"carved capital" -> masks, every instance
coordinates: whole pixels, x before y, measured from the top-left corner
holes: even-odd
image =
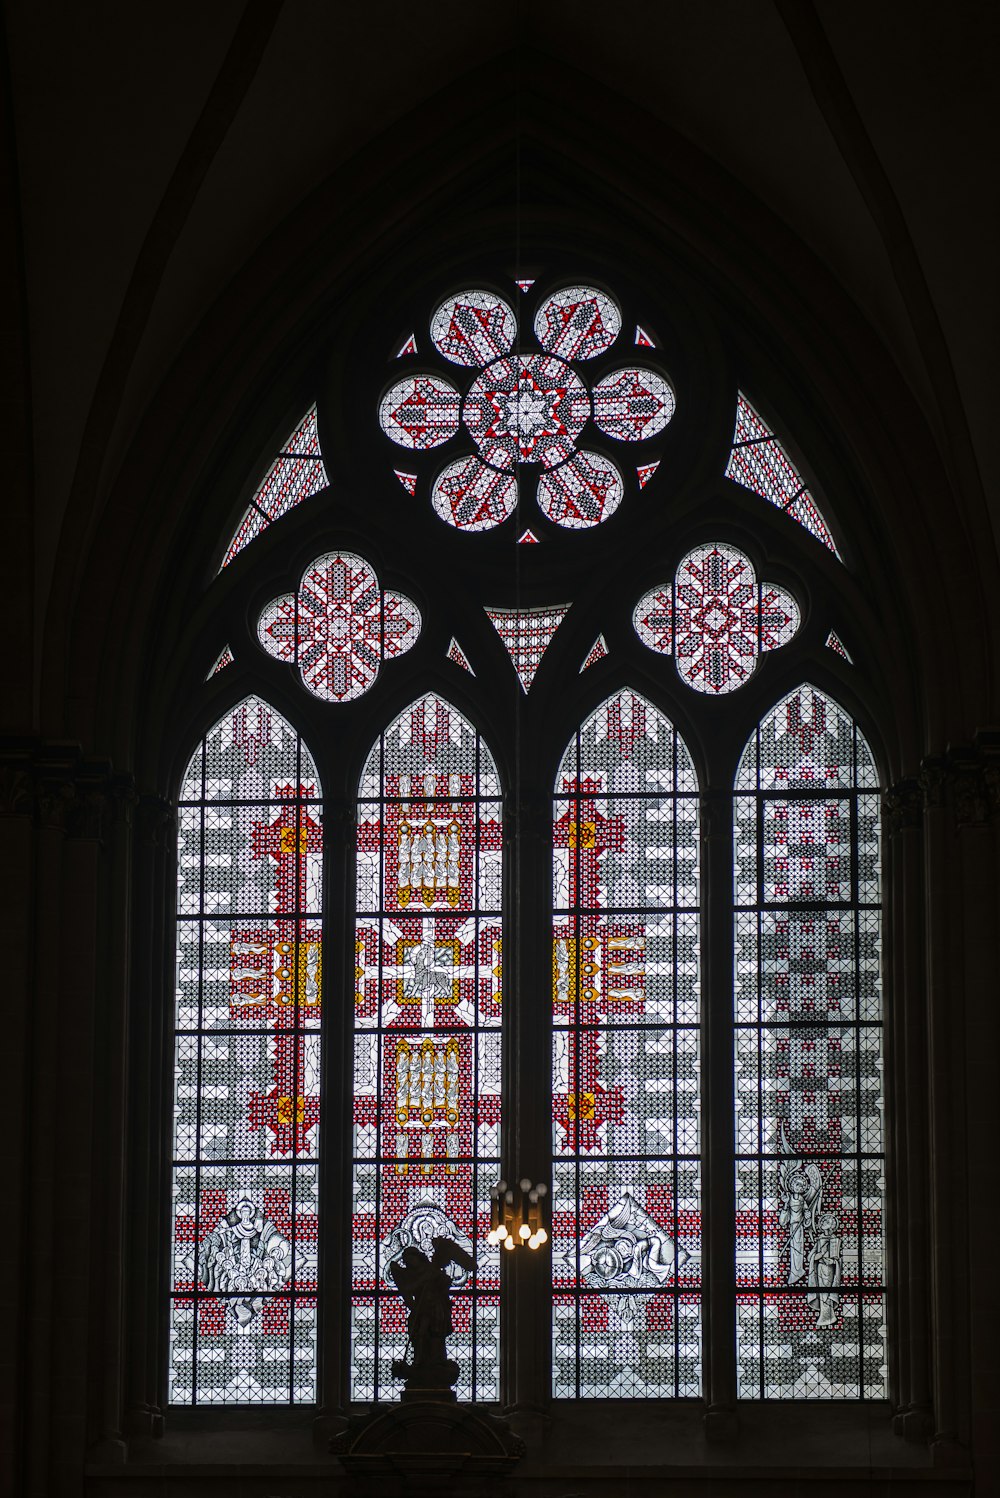
[[[980,825],[988,820],[990,808],[983,763],[977,754],[970,750],[957,750],[950,756],[951,788],[956,821],[959,826]]]
[[[923,759],[920,770],[919,782],[924,798],[924,805],[929,808],[940,807],[945,804],[948,772],[945,759],[939,755]]]
[[[702,836],[711,839],[729,836],[732,814],[732,797],[727,793],[702,794],[699,801]]]
[[[0,816],[12,816],[29,817],[34,814],[35,804],[34,774],[28,758],[10,759],[0,762]]]
[[[135,810],[135,824],[138,836],[142,843],[153,848],[163,848],[172,844],[176,817],[176,811],[172,803],[157,795],[140,795]]]
[[[906,828],[920,827],[924,804],[924,791],[921,783],[917,778],[909,777],[899,781],[885,791],[882,802],[886,829],[891,836]]]
[[[41,827],[47,830],[66,831],[72,815],[77,796],[77,788],[70,774],[54,775],[47,769],[36,780],[36,805],[38,820]]]

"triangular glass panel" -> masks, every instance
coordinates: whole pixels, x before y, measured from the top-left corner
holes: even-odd
[[[522,535],[518,539],[519,544],[540,544],[538,538],[530,529],[526,529]]]
[[[306,499],[328,484],[328,479],[320,448],[315,404],[288,437],[254,494],[232,538],[221,566],[227,566],[245,547],[271,524]]]
[[[219,655],[206,678],[208,680],[233,662],[233,657],[230,648],[227,644]]]
[[[641,326],[637,325],[635,333],[635,342],[637,346],[648,347],[654,347],[656,346],[652,338]]]
[[[853,664],[852,658],[843,643],[835,632],[831,630],[826,638],[825,645],[839,655],[849,663]]]
[[[396,358],[418,353],[415,336],[412,332],[407,338],[399,349]]]
[[[655,473],[659,466],[659,460],[645,465],[638,466],[637,471],[637,476],[640,489],[644,488],[648,483]]]
[[[534,279],[518,279],[515,283],[523,293],[527,293],[528,291],[534,283]]]
[[[486,609],[487,614],[507,649],[523,689],[527,694],[543,656],[554,634],[568,611],[569,605],[554,607],[522,610]]]
[[[580,673],[598,661],[608,656],[609,652],[606,641],[603,634],[599,634],[586,656],[580,668]]]
[[[449,644],[446,654],[446,658],[469,672],[470,674],[476,675],[464,652],[454,637],[452,637]]]
[[[394,470],[395,475],[408,494],[414,496],[416,491],[417,475],[403,472],[398,470]]]
[[[783,511],[805,528],[842,561],[830,530],[805,482],[780,441],[742,392],[738,392],[737,416],[732,448],[725,471],[726,475],[759,495]]]

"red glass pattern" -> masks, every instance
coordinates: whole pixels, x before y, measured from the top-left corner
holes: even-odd
[[[568,611],[567,606],[522,610],[486,609],[487,614],[508,651],[524,692],[529,690],[542,658],[554,634]]]
[[[471,725],[443,699],[428,695],[406,709],[380,736],[363,771],[358,809],[354,1072],[354,1200],[352,1222],[352,1398],[370,1402],[395,1397],[390,1363],[404,1353],[406,1312],[388,1268],[409,1247],[431,1254],[434,1235],[450,1235],[475,1257],[475,1274],[454,1271],[449,1352],[459,1364],[458,1395],[463,1400],[496,1400],[499,1392],[499,1253],[489,1245],[489,1189],[499,1174],[500,1087],[502,827],[498,777],[491,756]]]
[[[481,367],[510,352],[516,333],[516,319],[509,305],[493,293],[481,290],[470,290],[449,298],[438,307],[431,320],[431,337],[435,346],[444,357],[460,365]]]
[[[581,672],[605,657],[609,654],[607,643],[603,634],[599,634],[586,656],[580,668]]]
[[[540,344],[548,352],[566,359],[587,359],[595,357],[611,346],[621,330],[621,314],[613,299],[605,293],[592,287],[572,286],[559,291],[544,300],[536,313],[534,330]]]
[[[519,461],[539,462],[547,468],[571,456],[577,437],[590,415],[590,399],[583,381],[560,359],[537,355],[517,355],[492,363],[473,383],[463,403],[463,420],[483,459],[499,469],[510,469]]]
[[[320,450],[316,409],[313,405],[290,435],[269,468],[245,512],[225,554],[222,566],[228,565],[252,540],[257,538],[269,525],[306,499],[327,485],[328,479]]]
[[[881,1399],[886,1394],[882,1114],[880,849],[878,780],[869,747],[850,717],[829,696],[806,684],[781,700],[750,737],[737,774],[734,803],[735,969],[736,1262],[739,1394],[744,1398]]]
[[[726,476],[735,480],[787,513],[840,558],[835,542],[815,500],[781,442],[741,391],[738,395],[737,416],[732,449],[726,467]]]
[[[567,462],[542,475],[538,481],[537,496],[539,507],[548,519],[565,528],[582,529],[600,524],[618,509],[624,494],[624,485],[619,471],[610,460],[595,452],[580,451]]]
[[[458,665],[471,674],[476,675],[466,655],[454,637],[451,638],[446,654],[447,659]]]
[[[672,418],[676,405],[673,389],[664,378],[650,370],[631,367],[619,370],[603,378],[595,387],[593,393],[594,420],[598,427],[609,436],[624,441],[641,441],[660,433]]]
[[[640,465],[637,469],[637,477],[640,489],[644,488],[648,483],[655,473],[659,466],[659,459],[655,462],[644,465]]]
[[[852,658],[840,638],[835,632],[831,630],[828,635],[825,642],[826,647],[832,650],[849,663],[853,664]]]
[[[512,474],[499,472],[474,456],[457,459],[445,467],[434,482],[432,492],[432,507],[441,518],[459,530],[484,531],[500,525],[512,514],[517,502],[517,483]]]
[[[404,654],[416,641],[420,631],[420,616],[414,604],[402,595],[381,589],[373,568],[362,558],[350,552],[324,554],[308,566],[296,593],[280,595],[265,607],[258,622],[258,639],[269,655],[297,666],[304,687],[325,701],[349,701],[369,690],[377,678],[383,661]]]
[[[384,396],[379,406],[379,419],[383,430],[390,439],[399,445],[416,450],[429,449],[439,446],[454,436],[458,429],[459,411],[459,395],[454,386],[441,377],[426,374],[411,376],[396,382]]]
[[[778,648],[792,639],[800,624],[799,607],[787,592],[769,584],[758,584],[750,559],[734,547],[719,542],[694,549],[679,564],[673,588],[655,588],[641,598],[633,614],[634,628],[644,644],[662,654],[674,654],[677,671],[688,685],[701,692],[722,693],[738,689],[754,671],[759,652]]]
[[[233,663],[233,656],[230,648],[227,643],[217,658],[209,673],[209,678],[217,674],[228,666]]]
[[[318,779],[312,759],[290,725],[259,698],[250,696],[225,715],[207,735],[186,769],[178,809],[178,839],[172,1272],[169,1399],[172,1404],[307,1404],[315,1402],[320,1085],[319,1040],[322,969],[322,828]]]
[[[625,689],[608,700],[587,720],[565,753],[557,776],[554,807],[553,1180],[552,1252],[554,1305],[553,1392],[557,1398],[663,1398],[700,1396],[700,1155],[698,785],[689,754],[670,723],[646,700]]]

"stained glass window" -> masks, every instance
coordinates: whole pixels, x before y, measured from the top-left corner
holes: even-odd
[[[645,645],[662,654],[673,655],[681,678],[695,690],[715,694],[736,690],[751,676],[760,651],[777,649],[792,639],[800,625],[799,608],[789,593],[772,584],[758,584],[750,559],[732,545],[712,543],[694,549],[679,564],[673,586],[655,588],[641,598],[632,616],[636,632]]]
[[[258,697],[248,697],[218,722],[195,753],[184,778],[178,811],[172,1282],[169,1400],[185,1404],[309,1403],[316,1400],[316,1301],[320,1079],[319,1036],[321,988],[322,826],[319,779],[310,754],[289,724]]]
[[[808,685],[779,701],[750,739],[738,770],[735,800],[735,1041],[738,1378],[742,1398],[858,1398],[886,1396],[883,1212],[880,865],[878,781],[870,750],[854,722],[832,699]]]
[[[272,523],[313,494],[327,485],[328,479],[320,450],[316,407],[312,406],[303,419],[286,440],[254,494],[227,549],[222,565],[224,567]]]
[[[366,693],[377,680],[383,662],[401,656],[415,644],[420,632],[420,615],[414,604],[405,596],[380,588],[374,569],[361,556],[345,551],[318,556],[307,568],[296,592],[280,595],[266,605],[258,621],[258,640],[265,650],[278,660],[296,664],[302,683],[310,693],[327,701],[349,701]]]
[[[463,532],[485,531],[503,524],[532,492],[545,516],[557,526],[578,530],[603,523],[620,507],[626,492],[622,472],[608,456],[578,444],[589,423],[617,442],[644,442],[661,434],[674,413],[677,398],[668,379],[650,368],[629,365],[604,376],[590,390],[584,370],[573,369],[571,360],[584,364],[612,347],[622,328],[621,311],[612,297],[592,286],[573,285],[547,295],[520,328],[517,311],[497,293],[479,288],[448,296],[431,314],[429,325],[432,348],[455,368],[446,375],[416,374],[394,382],[379,404],[379,424],[392,442],[415,451],[435,449],[460,434],[466,448],[430,474],[431,507],[444,522]],[[407,491],[415,495],[420,475],[394,470]],[[638,486],[645,486],[656,462],[637,469]],[[540,465],[541,476],[517,477],[524,464]],[[637,345],[653,349],[653,342],[637,328]],[[535,282],[516,281],[524,294]],[[532,350],[523,347],[533,333],[537,343]]]
[[[554,634],[568,611],[568,606],[520,610],[486,609],[487,614],[508,651],[522,688],[526,694],[529,690],[544,654]]]
[[[458,1398],[488,1401],[499,1398],[499,1252],[488,1245],[490,1188],[499,1174],[501,1086],[501,918],[502,826],[499,777],[486,745],[466,719],[442,699],[429,694],[405,710],[379,737],[363,772],[358,816],[353,1179],[352,1397],[361,1401],[396,1397],[390,1364],[405,1353],[405,1309],[388,1269],[410,1245],[430,1252],[434,1235],[450,1236],[476,1258],[474,1276],[452,1265],[452,1333],[448,1353],[459,1363]]]
[[[743,394],[739,392],[733,444],[725,471],[727,477],[734,479],[787,513],[839,557],[839,553],[828,526],[814,498],[781,442]]]
[[[554,806],[553,1089],[553,1390],[559,1398],[644,1398],[700,1395],[700,1157],[698,785],[689,753],[674,728],[651,704],[630,691],[621,691],[591,715],[568,747],[557,775]]]

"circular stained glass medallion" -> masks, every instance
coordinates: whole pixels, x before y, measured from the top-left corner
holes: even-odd
[[[622,478],[614,464],[602,455],[594,452],[580,451],[568,462],[541,476],[538,483],[537,498],[539,506],[548,519],[565,528],[580,529],[598,525],[608,518],[620,505],[624,490]]]
[[[517,502],[517,485],[513,476],[489,467],[478,458],[470,456],[456,460],[445,467],[434,483],[432,493],[432,506],[442,520],[462,531],[485,531],[502,524],[513,511]]]
[[[534,319],[534,332],[545,351],[567,359],[587,359],[595,357],[611,346],[620,331],[622,324],[620,310],[609,295],[592,287],[578,285],[565,288],[547,297],[540,306]]]
[[[673,416],[676,405],[673,389],[663,377],[648,369],[629,367],[608,375],[595,386],[593,394],[595,423],[608,435],[619,440],[640,441],[655,435],[662,431]]]
[[[470,290],[448,298],[436,310],[431,320],[430,331],[433,344],[444,357],[455,363],[466,366],[484,366],[510,352],[516,333],[516,318],[510,306],[493,293],[483,290]]]
[[[539,462],[547,468],[564,461],[574,452],[575,440],[590,415],[590,397],[582,381],[562,359],[540,356],[514,356],[494,362],[474,381],[466,397],[462,413],[465,424],[483,459],[495,467],[508,470],[518,461]]]
[[[385,434],[398,445],[412,449],[429,449],[439,446],[451,438],[459,428],[459,393],[449,382],[436,375],[412,375],[397,382],[383,396],[379,409],[379,420]]]

